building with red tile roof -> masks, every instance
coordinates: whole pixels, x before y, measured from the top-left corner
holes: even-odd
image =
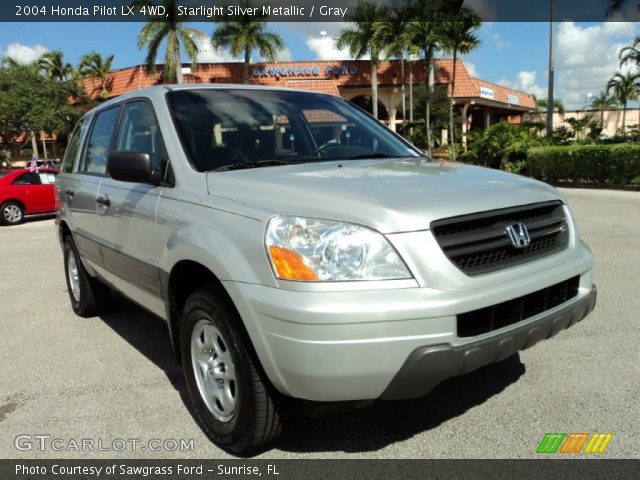
[[[340,96],[370,110],[371,86],[371,62],[366,60],[351,61],[299,61],[272,63],[252,63],[249,67],[250,84],[313,90]],[[498,121],[521,122],[522,115],[535,109],[535,103],[532,95],[495,84],[473,77],[462,60],[457,59],[454,101],[464,120],[461,128],[485,128]],[[379,107],[379,117],[394,129],[397,123],[402,121],[402,85],[401,62],[397,60],[381,61],[377,68]],[[183,68],[185,83],[221,83],[230,84],[243,83],[243,63],[230,63],[200,64],[192,71],[189,67]],[[162,83],[162,66],[153,74],[149,74],[144,66],[138,65],[111,72],[110,97]],[[405,104],[409,106],[410,84],[423,84],[425,79],[424,60],[405,62]],[[450,86],[453,75],[453,61],[449,59],[435,60],[434,84]],[[101,91],[97,81],[85,80],[85,86],[90,95],[97,97]]]

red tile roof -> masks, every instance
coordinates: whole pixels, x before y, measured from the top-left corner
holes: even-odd
[[[259,63],[250,65],[250,84],[278,86],[315,90],[339,96],[339,89],[369,85],[371,81],[371,62],[364,60],[356,61],[331,61],[283,62],[276,64]],[[508,95],[517,97],[519,106],[529,109],[535,108],[533,97],[529,94],[484,81],[471,76],[463,61],[458,58],[456,65],[455,98],[485,98],[479,93],[482,87],[493,91],[494,101],[509,105]],[[112,71],[111,80],[110,97],[161,83],[162,66],[158,66],[157,74],[149,75],[143,65]],[[193,72],[184,76],[185,83],[241,83],[243,78],[243,63],[199,64]],[[401,85],[401,71],[400,60],[381,61],[378,66],[378,82],[380,87]],[[453,76],[453,61],[449,59],[440,59],[435,61],[435,72],[434,76],[436,84],[450,84]],[[411,63],[414,83],[423,83],[425,78],[424,61],[418,60]],[[101,93],[97,81],[84,80],[85,87],[91,96],[96,97]],[[271,69],[275,67],[282,69],[285,73],[272,75]],[[409,80],[409,63],[405,62],[405,77]],[[309,66],[319,67],[315,72],[309,73]],[[290,71],[302,72],[293,77],[288,76]]]

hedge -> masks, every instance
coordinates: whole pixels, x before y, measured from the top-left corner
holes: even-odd
[[[640,184],[640,144],[617,144],[613,145],[583,145],[534,147],[527,151],[527,157],[529,174],[533,177],[547,181],[556,182],[619,184]]]

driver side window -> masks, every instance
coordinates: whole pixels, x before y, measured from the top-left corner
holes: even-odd
[[[166,165],[166,154],[159,127],[152,107],[147,101],[135,101],[125,104],[122,120],[115,151],[122,152],[148,153],[150,157],[153,172],[163,172]]]

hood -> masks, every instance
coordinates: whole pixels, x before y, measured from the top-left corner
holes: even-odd
[[[209,194],[233,201],[236,210],[263,220],[275,214],[287,214],[352,222],[372,227],[383,233],[393,233],[426,230],[433,220],[477,212],[552,200],[563,200],[561,194],[549,185],[520,176],[489,169],[459,164],[442,163],[423,159],[386,159],[381,160],[321,162],[206,173]]]

